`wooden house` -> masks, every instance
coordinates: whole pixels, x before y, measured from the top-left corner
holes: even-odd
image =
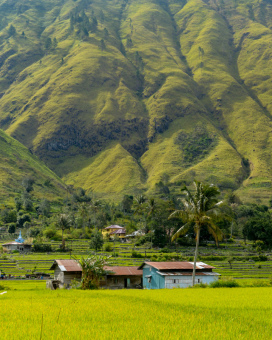
[[[184,288],[192,286],[193,262],[145,262],[138,268],[143,270],[143,288],[150,289],[173,288]],[[213,272],[214,267],[208,265],[202,262],[196,262],[196,283],[209,283],[213,281],[217,280],[220,274]]]
[[[143,271],[137,267],[110,266],[105,266],[104,269],[107,273],[104,277],[100,282],[100,287],[105,288],[111,289],[134,288],[142,288],[142,283]],[[70,288],[72,280],[81,280],[82,274],[82,269],[80,265],[77,261],[73,260],[55,260],[50,270],[54,270],[54,280],[47,280],[47,288],[51,289],[62,288]]]
[[[129,266],[105,266],[104,269],[109,273],[105,276],[104,280],[101,281],[100,286],[104,288],[115,289],[137,289],[142,288],[142,283],[143,271],[136,266],[137,267]]]
[[[53,264],[50,269],[50,270],[54,270],[54,279],[52,280],[48,280],[47,283],[47,288],[53,289],[60,288],[69,288],[72,280],[77,279],[75,280],[80,280],[82,275],[82,269],[79,263],[75,260],[55,260]]]

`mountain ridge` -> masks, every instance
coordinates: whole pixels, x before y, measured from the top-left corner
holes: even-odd
[[[6,15],[0,22],[0,127],[29,148],[66,182],[102,194],[152,192],[165,174],[169,176],[169,182],[176,191],[182,182],[189,182],[195,178],[217,184],[224,190],[236,190],[243,200],[267,201],[270,197],[271,181],[271,85],[270,65],[272,14],[271,1],[242,0],[225,2],[214,0],[167,0],[144,0],[44,1],[14,0],[12,6],[5,1],[0,0],[0,8]],[[17,33],[10,35],[10,25]]]

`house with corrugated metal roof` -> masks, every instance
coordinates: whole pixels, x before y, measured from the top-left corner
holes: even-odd
[[[131,289],[137,289],[142,288],[143,270],[138,268],[137,266],[105,266],[104,269],[109,273],[105,276],[105,280],[101,281],[100,286],[105,288],[114,289],[124,289],[122,288]]]
[[[192,286],[193,262],[182,262],[145,262],[138,268],[143,270],[143,288],[148,289],[177,288],[184,288]],[[214,267],[208,265],[202,262],[196,262],[196,283],[205,283],[209,284],[213,281],[217,280],[220,274],[213,272]]]
[[[50,269],[50,270],[54,270],[54,279],[52,280],[48,280],[47,283],[47,288],[53,289],[60,288],[69,288],[71,284],[72,280],[76,279],[77,280],[81,280],[82,274],[82,269],[79,263],[75,260],[55,260],[53,264]]]
[[[104,278],[100,281],[100,287],[104,288],[113,289],[121,289],[125,288],[130,289],[142,288],[142,283],[143,271],[137,267],[114,266],[105,266],[104,269],[107,273]],[[82,269],[79,263],[75,260],[55,260],[50,270],[54,270],[54,280],[47,280],[47,288],[51,289],[62,288],[70,288],[71,284],[74,279],[81,280],[82,274]]]
[[[102,230],[103,237],[109,236],[111,238],[115,236],[118,236],[118,238],[123,239],[126,235],[126,229],[118,225],[112,225],[108,227],[107,227]]]

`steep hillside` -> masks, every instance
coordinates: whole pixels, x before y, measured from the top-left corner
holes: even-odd
[[[263,0],[187,0],[31,0],[0,0],[0,127],[29,148],[68,183],[78,185],[99,193],[127,193],[139,190],[153,190],[165,173],[175,187],[194,178],[216,183],[223,189],[237,190],[243,200],[266,200],[270,197],[272,160],[271,117],[272,107],[271,78],[272,2]]]
[[[13,198],[18,193],[23,192],[22,181],[26,178],[30,178],[34,179],[33,194],[36,198],[46,198],[52,200],[65,195],[65,186],[57,176],[50,170],[35,156],[24,146],[0,130],[0,202],[8,196]]]

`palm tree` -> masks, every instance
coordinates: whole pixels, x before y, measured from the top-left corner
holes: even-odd
[[[214,238],[217,244],[221,240],[223,235],[221,230],[214,224],[214,217],[218,211],[218,207],[224,202],[218,202],[217,197],[220,193],[219,189],[213,185],[202,184],[201,182],[194,181],[195,191],[194,193],[191,193],[189,189],[185,185],[181,190],[186,193],[186,197],[182,200],[184,206],[184,210],[177,210],[172,213],[169,218],[176,217],[180,217],[186,220],[186,222],[172,237],[172,242],[180,236],[185,235],[188,231],[191,225],[194,224],[194,228],[196,236],[196,244],[194,260],[193,275],[193,280],[192,284],[195,284],[196,261],[197,261],[200,233],[202,227],[207,227],[208,231]]]
[[[59,217],[58,222],[58,226],[61,228],[62,232],[62,248],[64,251],[65,247],[64,232],[65,229],[69,228],[70,224],[70,220],[68,216],[65,214],[61,214]]]

